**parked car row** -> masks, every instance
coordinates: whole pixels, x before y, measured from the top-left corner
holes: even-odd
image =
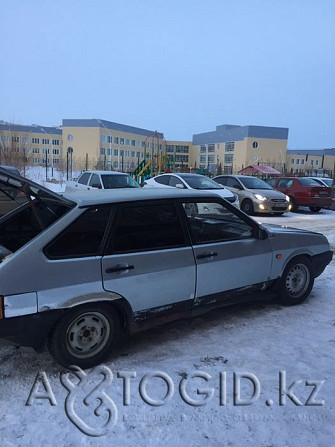
[[[307,177],[280,177],[270,179],[267,181],[271,186],[285,194],[287,194],[292,205],[292,211],[296,211],[299,206],[309,207],[310,211],[315,212],[319,212],[323,208],[329,207],[332,203],[331,190],[330,186],[326,186],[313,178]]]
[[[59,195],[31,181],[0,168],[0,189],[9,188],[16,192],[10,197],[23,193],[27,199],[25,204],[0,218],[0,338],[10,343],[42,349],[45,344],[56,361],[64,366],[77,365],[85,369],[104,361],[125,336],[167,321],[195,315],[214,308],[254,299],[272,299],[277,296],[283,304],[294,305],[303,302],[310,294],[315,278],[319,276],[330,262],[333,255],[326,237],[319,233],[270,225],[261,225],[227,201],[207,190],[180,188],[129,188],[106,190],[81,191]]]

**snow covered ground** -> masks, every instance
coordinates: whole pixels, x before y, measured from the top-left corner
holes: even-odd
[[[113,383],[102,383],[97,392],[105,392],[115,403],[118,413],[116,422],[114,405],[103,395],[105,408],[111,408],[113,416],[106,434],[97,438],[87,436],[78,429],[91,425],[99,433],[106,420],[107,412],[103,410],[100,417],[94,415],[97,400],[84,407],[83,398],[103,379],[98,369],[88,374],[85,380],[68,392],[59,381],[60,369],[46,351],[40,354],[28,348],[0,347],[0,446],[75,446],[80,445],[160,446],[164,445],[183,446],[334,446],[335,432],[335,325],[334,298],[335,259],[322,274],[315,282],[315,286],[308,300],[300,306],[284,307],[274,302],[246,304],[222,309],[188,321],[182,320],[138,335],[126,343],[116,356],[112,356],[105,364],[114,374]],[[335,245],[335,212],[325,210],[316,216],[306,210],[277,217],[257,217],[256,221],[275,223],[318,231],[327,235],[334,251]],[[233,404],[234,372],[237,386],[238,374],[247,373],[257,384],[260,394],[253,404],[244,406]],[[54,398],[52,407],[50,400],[31,397],[29,407],[26,403],[38,372],[45,372],[44,384],[49,385],[48,395]],[[241,378],[241,399],[249,399],[255,390],[251,379]],[[146,392],[150,399],[162,400],[163,406],[150,406],[140,397],[139,386],[142,379],[142,385],[147,380]],[[295,405],[285,394],[284,383],[280,384],[279,373],[286,371],[286,391],[294,381],[291,390],[302,405]],[[186,395],[203,406],[190,405],[180,397],[179,384],[186,385]],[[164,372],[171,380],[168,387],[161,377],[143,379],[145,375],[157,371]],[[124,379],[120,378],[126,372],[137,376],[129,379],[130,391],[123,396]],[[42,396],[47,394],[41,383],[35,387]],[[198,374],[208,373],[207,379],[191,377],[194,372]],[[317,393],[306,404],[315,384]],[[226,403],[224,397],[224,380],[226,376]],[[76,385],[80,382],[73,375],[71,381]],[[76,414],[83,420],[83,424],[74,418]],[[280,398],[280,386],[285,397]],[[124,398],[129,400],[129,405],[124,405]],[[209,390],[207,399],[205,388]]]

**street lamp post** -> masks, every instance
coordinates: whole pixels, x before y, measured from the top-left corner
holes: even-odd
[[[51,143],[50,133],[46,132],[47,131],[43,128],[41,128],[42,132],[44,132],[48,137],[48,145],[51,152],[51,177],[53,177],[53,151]],[[48,149],[46,149],[46,154],[45,152],[46,157],[45,161],[46,173],[46,180],[47,182],[48,172]]]
[[[110,157],[110,168],[112,171],[112,135],[111,131],[107,128],[101,120],[96,120],[106,129],[109,134],[109,139]],[[105,163],[105,171],[106,169],[106,162]],[[106,156],[105,159],[106,160]]]

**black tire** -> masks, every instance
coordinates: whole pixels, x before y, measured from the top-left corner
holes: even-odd
[[[318,213],[321,209],[321,207],[312,206],[308,208],[311,210],[309,211],[316,213]]]
[[[290,198],[291,206],[291,210],[289,211],[296,212],[298,210],[298,206],[294,199],[291,196]]]
[[[51,332],[48,339],[48,347],[49,351],[58,364],[67,367],[74,365],[84,369],[92,367],[104,361],[116,345],[120,339],[120,320],[118,314],[112,307],[105,304],[94,304],[90,303],[70,310],[64,316],[54,327]]]
[[[279,292],[279,296],[282,303],[286,305],[294,305],[302,303],[309,295],[312,289],[314,282],[314,277],[312,264],[310,260],[303,256],[298,256],[290,261],[286,267],[280,281]]]
[[[248,199],[244,199],[241,205],[241,210],[247,214],[250,215],[254,214],[254,207],[252,201]]]

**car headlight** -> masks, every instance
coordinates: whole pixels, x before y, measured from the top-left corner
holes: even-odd
[[[285,195],[286,201],[290,202],[290,200],[289,196]]]
[[[254,194],[254,195],[258,200],[262,201],[266,201],[268,199],[260,194]]]

